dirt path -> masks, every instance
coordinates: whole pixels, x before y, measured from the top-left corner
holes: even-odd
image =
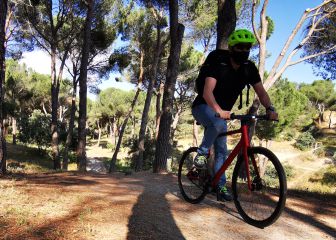
[[[98,174],[81,175],[74,173],[60,173],[56,174],[22,175],[0,180],[0,239],[20,240],[25,239],[97,239],[102,240],[129,239],[245,239],[333,239],[336,235],[336,201],[326,201],[314,199],[310,197],[301,198],[289,195],[285,212],[275,224],[265,229],[259,229],[244,223],[236,211],[233,203],[217,203],[213,196],[209,196],[201,204],[193,205],[185,202],[181,197],[178,189],[176,175],[158,175],[150,173],[138,173],[127,176],[120,173],[112,175]]]

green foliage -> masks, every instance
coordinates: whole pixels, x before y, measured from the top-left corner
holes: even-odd
[[[51,119],[50,115],[46,115],[44,114],[39,110],[34,110],[31,116],[28,117],[24,116],[19,120],[19,127],[20,131],[18,137],[19,140],[24,143],[29,144],[35,144],[38,146],[39,150],[45,150],[48,146],[49,148],[51,140],[50,125],[50,119]]]
[[[152,168],[155,156],[155,147],[156,141],[153,137],[152,139],[149,134],[146,134],[145,137],[144,146],[145,150],[143,154],[144,163],[143,164],[143,170],[148,170]],[[131,160],[131,167],[134,168],[134,166],[136,159],[137,155],[136,153],[138,149],[138,138],[130,138],[126,140],[125,146],[129,148],[130,148],[129,154],[132,156],[130,160]]]
[[[291,130],[289,130],[285,132],[283,138],[285,139],[283,140],[290,141],[294,139],[296,135],[295,130],[294,132],[292,128]]]
[[[200,59],[202,58],[203,54],[195,49],[194,47],[188,44],[183,44],[181,53],[180,62],[180,67],[179,71],[181,72],[186,71],[192,69],[198,68],[198,67],[200,64]]]
[[[301,84],[300,87],[300,92],[301,92],[307,96],[310,101],[314,104],[323,103],[328,109],[329,105],[330,107],[335,103],[336,95],[335,85],[332,81],[328,80],[318,80],[316,81],[315,81],[311,84]]]
[[[287,180],[291,180],[295,175],[295,170],[293,166],[291,165],[285,164],[283,165],[284,171],[286,175]]]
[[[191,26],[191,35],[194,41],[200,43],[204,47],[209,47],[209,44],[212,44],[213,40],[215,40],[216,30],[216,25],[218,16],[217,15],[217,1],[211,0],[212,1],[204,0],[183,0],[183,9],[188,17],[187,21],[189,21],[187,24]]]
[[[287,80],[281,80],[270,90],[269,94],[279,115],[279,122],[258,121],[256,135],[261,139],[266,139],[268,140],[278,136],[281,132],[287,129],[295,127],[298,119],[300,115],[304,113],[307,108],[308,104],[308,100],[306,96],[297,90],[295,84],[290,82]],[[262,108],[260,114],[265,114],[265,110]],[[310,113],[305,115],[310,118]]]
[[[305,132],[301,134],[300,134],[296,140],[296,144],[295,142],[294,146],[301,150],[305,150],[309,148],[315,143],[315,139],[314,138],[310,132]]]
[[[266,19],[268,23],[268,27],[267,31],[266,40],[268,40],[274,32],[274,21],[268,16],[266,16]]]

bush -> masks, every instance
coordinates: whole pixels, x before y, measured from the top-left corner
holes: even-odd
[[[154,159],[155,157],[155,149],[156,141],[155,139],[151,139],[150,135],[146,134],[145,139],[145,150],[143,156],[143,170],[148,170],[152,168]],[[129,154],[132,154],[131,161],[131,167],[134,168],[134,166],[136,159],[136,153],[138,149],[138,138],[130,138],[125,142],[125,146],[130,148]]]
[[[50,118],[51,120],[50,114],[46,115],[39,110],[34,110],[30,117],[22,116],[19,120],[19,131],[18,138],[22,143],[37,144],[39,151],[45,151],[50,145],[51,136],[50,129]]]
[[[305,150],[310,148],[315,141],[315,140],[311,133],[309,132],[305,132],[301,134],[300,134],[296,140],[296,144],[295,142],[294,146],[301,150]]]
[[[286,131],[283,136],[283,139],[287,141],[290,141],[294,139],[296,134],[295,135],[295,131]]]
[[[319,157],[324,157],[326,154],[325,149],[322,147],[317,148],[315,151],[314,149],[314,154]]]

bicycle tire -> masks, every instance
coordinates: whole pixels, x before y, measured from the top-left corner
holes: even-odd
[[[209,178],[208,170],[200,170],[196,168],[193,164],[194,157],[197,153],[197,147],[191,147],[183,153],[182,157],[179,164],[178,175],[178,182],[181,194],[186,201],[190,203],[195,204],[201,202],[205,197],[207,193],[207,186]]]
[[[248,188],[247,179],[244,179],[245,170],[241,170],[241,168],[245,169],[245,162],[243,158],[238,160],[234,169],[232,180],[232,187],[234,203],[239,213],[246,222],[256,227],[263,228],[273,224],[280,216],[285,206],[287,189],[286,175],[280,162],[276,156],[268,149],[261,147],[252,147],[248,149],[249,165],[252,188],[252,192]],[[251,160],[252,156],[256,159],[258,171],[259,171],[261,179],[257,177]]]

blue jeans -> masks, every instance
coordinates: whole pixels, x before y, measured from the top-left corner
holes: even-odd
[[[214,143],[215,157],[214,172],[216,173],[220,168],[223,164],[226,159],[227,153],[227,140],[226,136],[218,137],[219,134],[227,131],[227,121],[215,116],[215,111],[206,104],[201,104],[203,105],[198,105],[192,108],[192,113],[196,121],[203,125],[205,128],[203,139],[198,151],[199,154],[206,155],[208,154],[211,147]],[[226,181],[225,172],[221,177],[218,186],[221,187],[225,185]]]

